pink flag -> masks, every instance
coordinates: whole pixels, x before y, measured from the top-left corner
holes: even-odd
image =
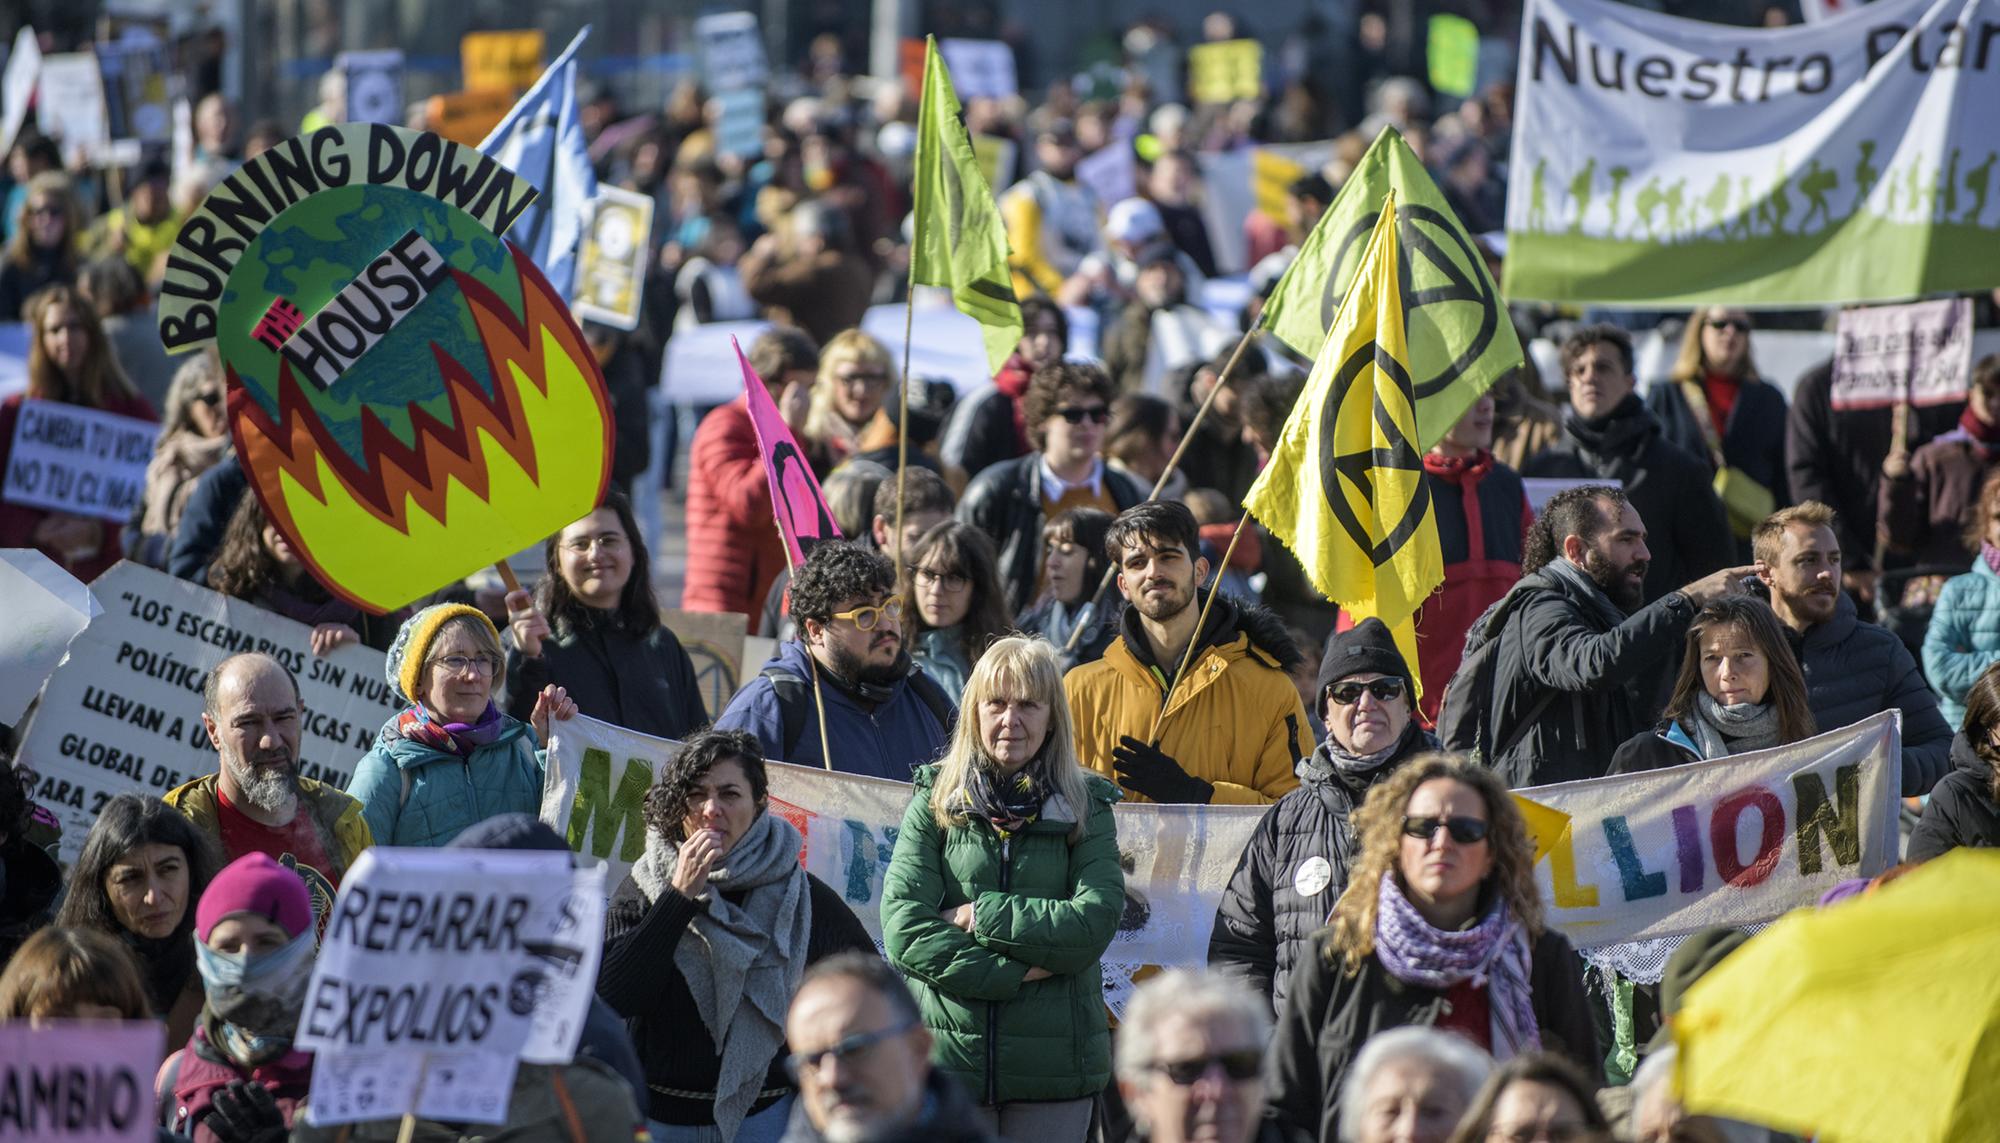
[[[742,368],[747,408],[761,448],[776,520],[786,544],[788,565],[795,569],[818,543],[842,538],[810,466],[764,384],[746,360],[734,336],[730,339]]]

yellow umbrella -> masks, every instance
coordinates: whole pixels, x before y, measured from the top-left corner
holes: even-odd
[[[2000,852],[1957,850],[1858,899],[1820,910],[1798,910],[1756,936],[1691,987],[1672,1025],[1679,1051],[1676,1083],[1688,1111],[1737,1118],[1838,1143],[1952,1143],[2000,1139]]]

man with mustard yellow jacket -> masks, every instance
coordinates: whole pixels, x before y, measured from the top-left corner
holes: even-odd
[[[1082,764],[1115,779],[1133,800],[1185,804],[1269,804],[1296,787],[1295,765],[1313,746],[1308,717],[1287,669],[1302,657],[1275,616],[1222,597],[1215,601],[1181,685],[1169,687],[1196,633],[1207,560],[1200,558],[1198,529],[1190,510],[1177,502],[1147,501],[1119,514],[1106,537],[1107,553],[1117,565],[1119,590],[1128,601],[1120,633],[1100,661],[1079,666],[1064,678]],[[1156,716],[1160,717],[1157,743],[1148,745]]]

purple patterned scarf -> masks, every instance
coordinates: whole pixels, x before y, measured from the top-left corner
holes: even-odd
[[[1529,941],[1524,926],[1511,919],[1503,897],[1496,893],[1492,905],[1473,928],[1449,932],[1433,927],[1403,895],[1392,872],[1384,872],[1378,896],[1375,955],[1392,976],[1405,983],[1442,991],[1467,980],[1487,988],[1492,1021],[1491,1036],[1494,1058],[1504,1060],[1520,1052],[1540,1049],[1541,1043],[1531,1001]]]
[[[2000,549],[1989,543],[1982,543],[1981,557],[1990,571],[2000,574]]]
[[[507,721],[490,701],[477,723],[444,723],[422,703],[415,704],[401,713],[396,722],[396,732],[403,737],[442,752],[469,758],[476,749],[494,742],[507,727]]]

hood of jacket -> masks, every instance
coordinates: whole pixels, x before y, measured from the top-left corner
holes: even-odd
[[[1954,769],[1966,772],[1977,780],[1983,789],[1991,786],[1993,775],[1992,766],[1974,750],[1967,736],[1961,730],[1952,740],[1949,756]]]
[[[1197,639],[1197,656],[1205,648],[1226,648],[1240,636],[1246,640],[1248,653],[1255,654],[1277,669],[1288,672],[1305,661],[1305,655],[1294,643],[1282,619],[1274,612],[1260,606],[1241,604],[1226,594],[1216,599],[1205,626]],[[1180,665],[1154,663],[1150,642],[1146,635],[1140,613],[1136,607],[1126,606],[1121,617],[1121,633],[1130,652],[1143,666],[1156,667],[1164,674]],[[1202,596],[1198,591],[1194,608],[1201,606]]]

